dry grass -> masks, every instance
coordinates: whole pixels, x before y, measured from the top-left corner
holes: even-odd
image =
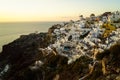
[[[117,29],[116,28],[116,27],[109,23],[106,23],[102,25],[101,28],[105,28],[105,30],[103,34],[104,39],[105,38],[108,37],[111,32]]]

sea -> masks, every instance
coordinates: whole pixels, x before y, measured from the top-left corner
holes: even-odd
[[[7,23],[3,22],[5,23],[0,23],[0,53],[2,50],[2,46],[7,44],[11,42],[20,37],[20,35],[27,35],[31,33],[40,32],[47,32],[50,27],[55,24],[59,24],[62,22],[5,22]]]

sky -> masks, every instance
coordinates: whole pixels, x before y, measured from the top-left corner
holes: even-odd
[[[97,15],[104,13],[102,12],[111,11],[115,11],[120,10],[120,0],[0,0],[0,22],[16,22],[33,21],[64,21],[75,20],[79,19],[79,15],[84,15],[86,17],[93,13]]]

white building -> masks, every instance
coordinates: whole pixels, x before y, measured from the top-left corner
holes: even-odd
[[[112,12],[111,19],[112,22],[117,21],[120,19],[120,12],[118,11],[117,11],[113,13]]]
[[[103,22],[106,23],[108,21],[107,16],[103,16],[102,19]]]

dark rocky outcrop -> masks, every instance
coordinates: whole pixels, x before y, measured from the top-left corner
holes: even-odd
[[[33,34],[35,33],[28,35],[23,35],[18,39],[14,41],[13,42],[3,46],[3,50],[1,54],[0,55],[0,67],[2,68],[7,64],[11,65],[10,66],[10,70],[7,73],[7,77],[6,75],[5,79],[8,79],[14,76],[14,77],[23,72],[21,71],[25,69],[26,69],[26,68],[37,60],[42,59],[42,55],[43,56],[39,50],[37,49],[40,47],[42,47],[43,48],[48,46],[50,42],[49,41],[49,36],[48,38],[47,33]],[[12,80],[11,78],[10,80]]]
[[[9,67],[8,71],[1,75],[0,76],[1,79],[4,80],[79,80],[80,78],[84,80],[118,80],[120,76],[119,77],[120,73],[120,44],[117,44],[113,46],[108,50],[105,50],[104,52],[97,55],[97,58],[99,62],[95,65],[93,70],[90,75],[89,73],[90,69],[89,68],[89,64],[92,64],[92,59],[86,56],[83,56],[78,59],[74,62],[68,65],[67,63],[68,59],[67,58],[60,55],[48,54],[50,55],[44,56],[44,54],[37,48],[43,48],[47,47],[50,43],[55,42],[50,39],[54,37],[48,35],[50,34],[46,33],[33,34],[35,33],[28,35],[24,35],[22,36],[18,39],[14,41],[13,42],[3,46],[3,50],[1,54],[0,55],[0,73],[8,63]],[[38,60],[40,60],[44,62],[44,64],[38,69],[33,71],[28,67],[35,64],[33,63]],[[102,70],[102,66],[101,62],[104,58],[105,62],[107,73],[106,75],[103,75]],[[85,76],[87,77],[83,78],[81,78]]]

